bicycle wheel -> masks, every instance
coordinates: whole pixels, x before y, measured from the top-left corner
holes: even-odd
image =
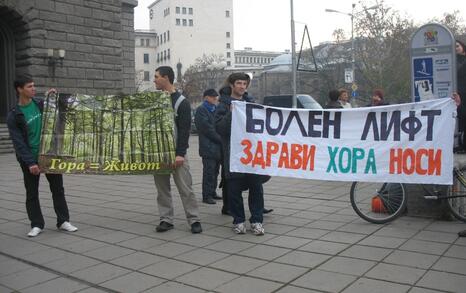
[[[406,207],[406,196],[404,186],[399,183],[386,183],[364,182],[353,182],[350,193],[350,198],[351,204],[355,212],[362,218],[367,221],[372,223],[381,224],[389,222],[400,216]]]
[[[461,221],[466,222],[466,179],[464,176],[464,169],[462,170],[454,170],[453,184],[448,190],[447,204],[450,210],[454,217]]]

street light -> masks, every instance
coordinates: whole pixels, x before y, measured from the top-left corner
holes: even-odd
[[[352,84],[353,82],[352,89],[354,92],[357,88],[356,84],[355,71],[355,49],[354,28],[354,16],[360,13],[365,11],[374,9],[378,7],[380,5],[376,5],[363,9],[362,11],[354,12],[354,11],[356,4],[352,2],[352,8],[351,13],[339,11],[334,9],[325,9],[325,12],[336,13],[342,14],[345,15],[350,16],[351,20],[351,41],[352,63],[352,75],[353,77]]]

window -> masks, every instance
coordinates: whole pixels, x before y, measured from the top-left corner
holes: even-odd
[[[170,59],[170,49],[167,49],[167,59]]]
[[[187,10],[186,7],[182,7],[182,14],[187,14]]]
[[[167,34],[167,41],[171,40],[170,39],[170,32],[168,29]]]
[[[231,57],[231,53],[229,52],[227,52],[226,55],[227,58],[230,58]]]
[[[150,39],[146,39],[146,46],[149,47],[150,45]]]
[[[140,46],[144,46],[144,39],[140,39]]]
[[[227,66],[231,66],[231,61],[227,61]]]
[[[191,19],[189,19],[189,26],[193,26],[193,20]]]
[[[226,43],[226,48],[229,49],[230,49],[231,46],[230,43]]]
[[[192,15],[193,15],[193,8],[189,8],[189,14]]]
[[[176,14],[180,14],[180,7],[176,7]]]
[[[226,38],[230,38],[231,35],[230,32],[226,32]]]
[[[180,19],[177,18],[176,21],[176,25],[179,26],[181,22]]]
[[[164,32],[163,35],[163,41],[165,44],[166,40],[166,32]]]
[[[228,10],[225,11],[225,15],[228,19],[230,16],[230,11]]]
[[[187,26],[187,20],[185,19],[183,19],[183,26]]]
[[[159,62],[160,60],[160,53],[157,53],[157,57],[156,61]]]
[[[164,50],[163,55],[163,60],[166,60],[166,50]]]
[[[144,58],[144,63],[147,64],[149,64],[149,54],[148,53],[144,53],[143,60]]]
[[[148,71],[144,71],[144,81],[149,81],[150,79],[150,72]]]

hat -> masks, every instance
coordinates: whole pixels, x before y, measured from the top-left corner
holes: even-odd
[[[206,89],[208,90],[204,91],[203,96],[204,97],[208,96],[213,97],[219,96],[219,95],[215,89]]]

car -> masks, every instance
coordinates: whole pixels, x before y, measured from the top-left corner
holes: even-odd
[[[263,106],[264,105],[276,107],[291,108],[292,106],[292,95],[273,95],[271,96],[265,96],[262,101]],[[305,94],[297,94],[297,108],[308,109],[324,109],[312,96]]]

